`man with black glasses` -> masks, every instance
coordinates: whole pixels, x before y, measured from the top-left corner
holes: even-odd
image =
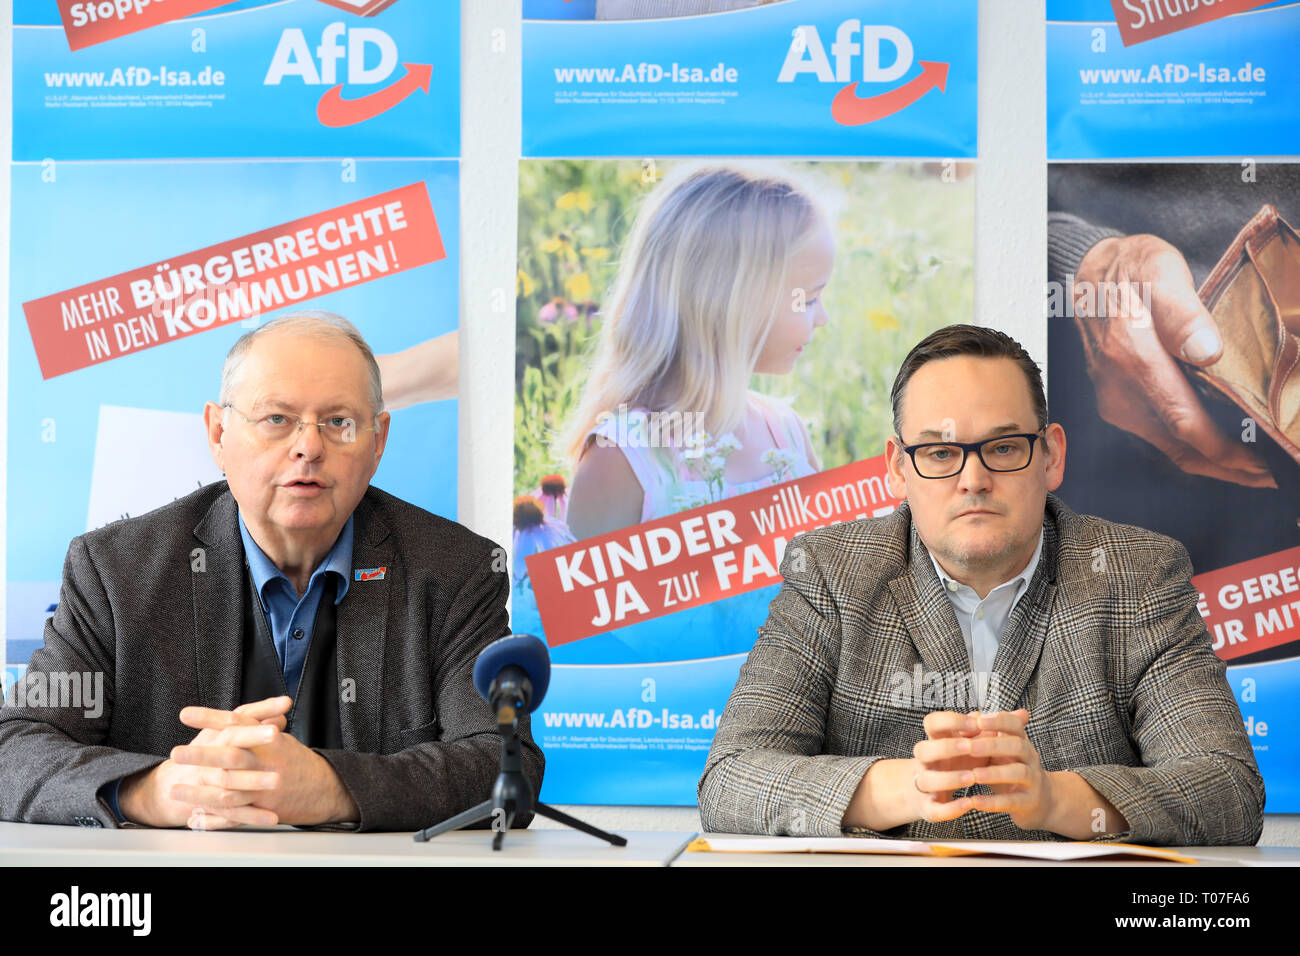
[[[891,491],[906,500],[894,514],[811,531],[792,542],[781,565],[784,581],[726,707],[698,791],[705,830],[805,835],[865,834],[926,839],[1113,839],[1167,845],[1254,844],[1261,833],[1264,789],[1235,701],[1200,614],[1186,551],[1177,541],[1142,529],[1076,514],[1052,494],[1063,481],[1066,441],[1062,427],[1049,423],[1039,368],[1017,342],[994,330],[959,324],[934,332],[915,347],[902,364],[891,393],[895,436],[885,444]]]

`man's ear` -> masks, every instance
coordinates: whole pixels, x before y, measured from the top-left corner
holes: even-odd
[[[1063,483],[1065,466],[1066,438],[1064,430],[1061,425],[1053,423],[1048,425],[1044,435],[1045,451],[1049,452],[1046,467],[1046,486],[1048,491],[1054,491]]]
[[[210,452],[217,467],[224,473],[225,471],[223,457],[222,439],[224,434],[224,427],[223,423],[224,409],[216,403],[210,401],[205,404],[203,415]]]
[[[391,419],[390,413],[386,411],[380,413],[376,418],[376,442],[374,468],[377,470],[385,448]]]
[[[896,498],[906,499],[907,495],[906,485],[902,470],[902,461],[903,453],[900,445],[892,436],[886,440],[885,457],[887,470],[886,477],[889,492]]]

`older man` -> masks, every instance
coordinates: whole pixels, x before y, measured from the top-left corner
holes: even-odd
[[[1240,715],[1198,610],[1186,551],[1177,541],[1151,532],[1074,513],[1051,493],[1063,481],[1066,441],[1060,425],[1050,424],[1038,367],[1019,345],[999,331],[953,325],[926,338],[904,359],[892,391],[895,436],[885,445],[891,490],[906,500],[893,515],[811,531],[790,545],[782,565],[784,581],[723,714],[699,789],[702,822],[707,830],[815,835],[851,832],[918,838],[1087,839],[1101,837],[1160,844],[1254,844],[1261,833],[1264,789]]]
[[[121,521],[72,540],[59,602],[25,680],[70,673],[102,673],[109,704],[101,712],[27,705],[0,710],[0,819],[102,826],[133,824],[206,828],[283,823],[344,829],[413,829],[453,815],[487,798],[497,772],[499,744],[494,717],[472,687],[472,667],[481,648],[508,632],[504,552],[484,538],[369,486],[383,454],[389,430],[376,360],[354,326],[325,312],[279,318],[239,339],[225,361],[219,402],[204,408],[210,450],[227,479],[140,517]],[[544,760],[521,721],[525,772],[539,789]]]

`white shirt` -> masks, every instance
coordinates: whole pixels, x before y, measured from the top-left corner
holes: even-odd
[[[962,632],[973,670],[978,678],[980,709],[986,709],[989,679],[1001,636],[1013,608],[1027,590],[1041,556],[1044,537],[1041,530],[1038,544],[1025,569],[1016,576],[994,588],[982,600],[974,589],[951,578],[930,553],[936,572],[952,605]]]

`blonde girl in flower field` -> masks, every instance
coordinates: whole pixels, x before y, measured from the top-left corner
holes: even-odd
[[[567,521],[575,538],[582,539],[812,473],[820,469],[803,422],[788,404],[749,389],[753,374],[788,375],[827,318],[821,296],[834,268],[834,238],[828,218],[807,190],[783,172],[711,164],[676,171],[648,196],[632,227],[603,314],[599,342],[584,394],[558,449],[572,466]]]

